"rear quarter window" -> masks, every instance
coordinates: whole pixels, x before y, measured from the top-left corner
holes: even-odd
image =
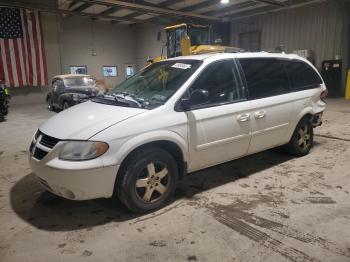
[[[302,61],[298,60],[294,60],[290,61],[285,61],[285,67],[290,79],[291,85],[291,89],[296,91],[298,90],[302,90],[315,88],[322,84],[323,82],[318,73],[308,64]]]
[[[273,96],[284,94],[289,92],[289,82],[288,77],[283,65],[283,61],[279,59],[275,58],[240,58],[239,61],[241,65],[244,72],[248,88],[249,94],[249,99],[258,99]]]

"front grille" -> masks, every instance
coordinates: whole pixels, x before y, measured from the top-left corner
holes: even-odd
[[[53,148],[60,140],[56,138],[43,134],[42,135],[42,139],[41,137],[40,144],[41,144],[49,148]]]
[[[37,147],[36,147],[34,152],[33,157],[39,160],[43,159],[43,158],[49,153],[45,151]]]
[[[60,140],[56,138],[47,135],[38,130],[35,135],[33,140],[30,146],[30,151],[32,154],[33,158],[38,159],[36,160],[41,160],[49,153],[50,149],[54,148],[54,147]],[[40,147],[40,145],[45,146],[44,150]]]

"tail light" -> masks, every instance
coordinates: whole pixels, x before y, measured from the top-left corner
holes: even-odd
[[[328,89],[326,89],[322,91],[320,95],[320,98],[323,102],[328,94]]]

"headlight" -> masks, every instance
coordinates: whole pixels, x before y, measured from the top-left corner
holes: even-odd
[[[103,142],[83,141],[72,141],[66,143],[61,150],[59,154],[59,158],[63,160],[76,161],[90,160],[98,157],[105,153],[108,149],[108,144]]]

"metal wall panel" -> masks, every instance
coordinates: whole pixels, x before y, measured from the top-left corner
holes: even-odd
[[[239,34],[243,32],[261,31],[261,49],[267,51],[272,50],[279,45],[283,45],[286,52],[290,52],[301,49],[310,49],[314,51],[316,60],[316,64],[319,68],[322,61],[328,59],[334,59],[336,55],[340,55],[343,59],[347,60],[347,54],[348,44],[343,43],[347,41],[348,23],[348,19],[344,11],[333,1],[327,1],[308,5],[301,7],[266,14],[235,21],[232,22],[231,31],[231,44],[239,46]]]

